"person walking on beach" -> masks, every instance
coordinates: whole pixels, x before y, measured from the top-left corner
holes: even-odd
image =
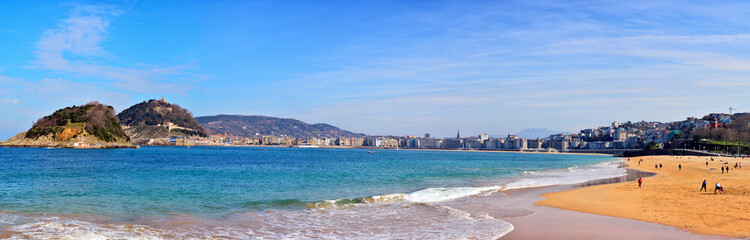
[[[706,167],[708,167],[708,161],[706,161]]]
[[[721,167],[722,175],[724,172],[724,166]]]
[[[663,167],[662,164],[659,164],[659,168],[662,168]]]
[[[717,182],[715,186],[715,189],[714,194],[718,193],[716,192],[719,191],[719,193],[724,193],[723,187],[720,185],[721,184]]]
[[[707,181],[704,179],[703,183],[702,181],[702,186],[700,190],[699,189],[699,193],[700,191],[704,191],[704,189],[707,193],[707,187],[706,187],[707,185]]]
[[[681,164],[678,165],[678,170],[682,171],[681,170]]]
[[[637,179],[638,184],[638,188],[641,188],[642,182],[642,178],[639,177],[638,181]]]

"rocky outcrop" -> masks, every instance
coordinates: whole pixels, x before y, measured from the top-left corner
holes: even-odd
[[[44,147],[67,148],[130,148],[135,147],[121,127],[118,119],[114,114],[114,108],[97,102],[93,102],[80,106],[73,106],[60,109],[49,115],[37,120],[29,130],[0,143],[0,147]]]
[[[20,133],[5,141],[0,142],[0,147],[41,147],[64,148],[136,148],[133,144],[128,141],[108,142],[101,141],[97,138],[84,131],[83,132],[64,141],[60,141],[51,134],[34,138],[26,138],[26,132]]]

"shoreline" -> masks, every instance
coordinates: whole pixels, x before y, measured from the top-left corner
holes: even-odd
[[[591,175],[590,170],[595,170],[601,167],[590,168],[587,164],[576,171],[568,168],[552,169],[550,176],[555,176],[561,172],[573,171],[586,178],[573,177],[565,179],[592,179],[578,183],[516,188],[498,191],[486,191],[479,194],[461,197],[434,204],[408,203],[402,205],[409,208],[403,208],[401,203],[392,204],[389,199],[385,199],[383,206],[393,206],[386,208],[396,211],[406,211],[415,216],[423,216],[412,212],[424,208],[429,208],[429,214],[435,214],[432,205],[443,205],[469,213],[472,217],[468,221],[492,222],[481,215],[486,214],[498,220],[512,224],[512,230],[506,233],[499,239],[542,239],[549,238],[558,239],[565,234],[572,239],[612,239],[607,237],[587,235],[586,230],[592,230],[592,226],[597,228],[598,233],[606,233],[610,230],[617,229],[624,231],[623,226],[637,226],[638,230],[651,229],[648,236],[664,236],[659,239],[712,239],[670,227],[664,230],[664,225],[613,217],[582,213],[543,206],[537,206],[533,203],[542,199],[541,194],[549,192],[554,192],[598,186],[605,184],[619,183],[631,181],[637,177],[651,177],[654,173],[632,169],[616,168],[615,174],[626,172],[625,176],[609,177],[596,179],[595,176],[605,176],[609,174],[599,175]],[[115,220],[97,221],[90,222],[96,226],[116,227],[125,226],[137,226],[142,225],[156,231],[173,231],[175,221],[181,221],[182,217],[194,220],[196,224],[210,222],[217,224],[221,226],[234,223],[208,217],[204,218],[196,215],[174,213],[179,217],[162,219],[149,217],[130,222]],[[627,162],[622,158],[601,158],[609,160],[599,163],[605,163],[608,169],[614,170],[618,163]],[[256,215],[256,211],[240,212],[241,222],[246,222]],[[575,220],[582,218],[592,222],[587,225],[576,224]],[[535,235],[540,228],[545,229],[544,236]],[[557,228],[549,228],[549,224],[557,224],[562,226]],[[366,212],[368,208],[356,208],[356,211]],[[322,208],[314,212],[325,212],[329,209]],[[303,216],[309,212],[302,213],[292,212],[296,215]],[[270,209],[269,213],[286,211]],[[76,215],[72,215],[69,220],[79,219]],[[636,235],[631,238],[643,238],[644,235]],[[536,172],[526,177],[535,178]],[[671,236],[680,236],[683,238],[668,238]],[[582,231],[576,234],[569,231]],[[4,233],[0,231],[0,237]],[[157,224],[153,226],[155,220]]]
[[[6,145],[0,144],[0,147],[5,148],[41,148],[64,149],[137,149],[141,147],[134,145],[123,145],[119,144],[115,145],[110,144],[108,145],[103,145],[96,147],[77,147],[57,145],[39,145],[17,144],[10,144]]]
[[[471,197],[457,200],[446,205],[469,213],[474,217],[480,217],[486,215],[512,224],[513,230],[498,238],[499,240],[534,239],[592,239],[596,240],[623,239],[672,239],[676,240],[689,239],[699,239],[703,240],[726,239],[721,237],[696,234],[674,227],[655,223],[567,210],[538,205],[534,203],[545,198],[541,194],[584,188],[589,186],[608,185],[615,183],[627,182],[640,177],[654,176],[654,173],[630,169],[622,176],[591,180],[581,183],[511,189],[492,193],[484,197]]]
[[[393,148],[386,148],[354,146],[319,146],[315,148],[299,148],[302,149],[352,149],[375,150],[400,151],[402,150],[407,151],[434,151],[457,152],[476,152],[499,153],[520,153],[543,154],[552,154],[575,155],[589,155],[608,156],[617,157],[612,154],[602,153],[589,153],[567,152],[554,152],[532,151],[519,151],[497,150],[473,150],[451,149],[434,149],[412,148],[401,148],[397,149]],[[245,148],[243,147],[252,148],[296,148],[288,145],[189,145],[189,147],[234,147]],[[185,147],[187,146],[171,145],[137,145],[143,147]]]
[[[634,220],[671,226],[697,234],[715,235],[719,236],[747,238],[750,234],[750,211],[747,207],[750,202],[746,197],[750,192],[750,187],[744,186],[750,178],[750,169],[734,169],[734,162],[750,163],[747,159],[720,157],[714,157],[712,162],[710,157],[688,156],[644,156],[631,158],[627,161],[629,169],[653,172],[657,174],[644,179],[643,187],[639,189],[634,181],[630,181],[604,185],[587,186],[580,188],[555,191],[541,194],[540,197],[547,198],[536,202],[536,205],[579,212]],[[714,195],[712,191],[715,182],[720,182],[726,189],[728,193]],[[708,181],[707,192],[698,192],[703,178]],[[723,166],[731,167],[731,173],[723,173],[718,169]],[[661,163],[663,167],[652,167]],[[637,163],[643,158],[642,164]]]
[[[154,215],[146,214],[138,216],[111,216],[104,214],[89,214],[71,213],[67,214],[15,212],[7,214],[13,219],[12,223],[5,226],[0,225],[0,237],[35,238],[32,236],[60,236],[57,234],[83,234],[105,238],[149,237],[171,239],[223,237],[230,239],[243,239],[256,237],[281,238],[294,238],[294,236],[312,236],[309,238],[327,238],[324,236],[339,236],[343,238],[373,238],[384,232],[383,238],[398,236],[409,236],[420,239],[435,239],[458,238],[469,235],[471,239],[491,239],[512,232],[513,226],[502,218],[493,219],[480,216],[466,216],[463,207],[453,207],[452,204],[475,200],[486,202],[494,201],[493,197],[483,193],[464,196],[443,202],[429,203],[413,201],[392,201],[386,198],[379,204],[359,204],[355,207],[346,206],[342,207],[290,210],[268,208],[264,210],[244,210],[221,216],[207,216],[195,214],[172,212]],[[503,195],[505,191],[493,191],[485,192],[495,195]],[[258,235],[245,235],[250,230]],[[295,224],[304,224],[305,227],[297,228]],[[395,231],[396,235],[391,235],[390,231]],[[274,229],[267,232],[262,229]],[[227,231],[230,235],[218,231]],[[318,235],[322,233],[334,235]],[[502,208],[495,211],[502,212]],[[298,235],[299,231],[305,235]]]

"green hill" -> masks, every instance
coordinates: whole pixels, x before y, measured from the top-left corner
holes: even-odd
[[[54,138],[65,141],[85,131],[101,140],[105,142],[115,142],[119,140],[129,141],[128,137],[120,126],[119,120],[114,116],[114,109],[110,106],[104,105],[97,102],[92,102],[82,106],[75,106],[69,107],[55,111],[52,115],[46,116],[35,122],[31,129],[26,132],[26,138],[36,138],[47,135],[52,134]]]
[[[122,128],[118,119],[114,114],[114,109],[110,106],[101,104],[97,102],[92,102],[85,105],[68,107],[56,111],[52,114],[44,117],[37,120],[29,130],[3,142],[0,145],[4,146],[19,147],[73,147],[77,143],[84,143],[90,147],[134,147],[130,144],[130,140]]]
[[[153,138],[160,137],[169,137],[170,133],[163,134],[151,128],[139,128],[137,127],[164,125],[171,123],[181,128],[169,130],[182,135],[193,135],[205,137],[209,135],[209,130],[197,122],[189,111],[175,104],[166,103],[166,101],[152,99],[134,105],[118,114],[117,116],[122,124],[136,128],[128,128],[133,130],[144,129],[149,132],[138,132],[128,133],[131,135],[136,135]]]

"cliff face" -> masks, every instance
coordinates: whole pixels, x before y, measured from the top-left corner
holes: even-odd
[[[114,114],[114,109],[110,106],[104,105],[97,102],[92,102],[82,106],[73,106],[58,110],[51,114],[40,119],[33,124],[32,128],[9,139],[0,143],[0,146],[9,147],[51,147],[70,148],[74,147],[89,148],[110,148],[133,147],[128,136],[124,132]]]
[[[134,105],[118,114],[117,116],[122,124],[127,126],[126,131],[128,135],[134,138],[167,138],[174,135],[189,136],[200,136],[205,137],[209,135],[209,130],[204,127],[196,121],[188,110],[182,108],[178,105],[168,103],[164,101],[151,99]],[[167,123],[172,123],[172,126],[166,127]],[[165,125],[164,127],[156,126],[158,125]]]
[[[27,138],[26,136],[27,132],[22,132],[7,140],[0,143],[0,147],[41,147],[64,148],[134,148],[135,146],[128,141],[107,142],[99,139],[85,132],[77,135],[65,141],[60,141],[51,134],[34,138]]]

